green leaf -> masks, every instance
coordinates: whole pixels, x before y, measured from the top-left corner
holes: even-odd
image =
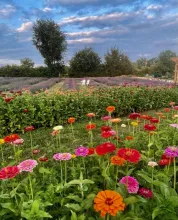
[[[152,215],[152,219],[154,220],[157,216],[163,213],[162,209],[160,208],[162,207],[156,207],[153,211]]]
[[[65,206],[70,209],[75,210],[73,211],[79,212],[81,210],[81,206],[77,204],[71,203],[67,203]]]
[[[74,195],[70,195],[65,198],[70,199],[75,201],[80,202],[83,201],[81,200],[83,199],[78,196]]]
[[[1,203],[1,205],[2,207],[7,209],[14,213],[16,213],[16,210],[13,203]]]
[[[39,173],[41,173],[44,174],[42,173],[51,174],[51,171],[49,169],[42,167],[39,168]]]
[[[81,181],[79,180],[74,180],[70,181],[67,185],[80,185],[81,183]]]
[[[44,211],[40,210],[37,214],[37,217],[44,218],[52,218],[52,216],[48,213]]]
[[[31,212],[34,213],[38,213],[39,212],[40,202],[37,200],[35,200],[32,205],[32,207]]]
[[[94,182],[88,179],[85,179],[81,181],[83,182],[81,183],[86,184],[94,184]]]
[[[77,217],[76,213],[72,211],[71,210],[72,215],[71,216],[71,220],[78,220]]]
[[[138,173],[139,177],[140,176],[147,181],[147,182],[152,183],[152,179],[146,175],[141,173]]]
[[[130,197],[124,199],[124,201],[127,205],[136,203],[137,201],[138,203],[138,198],[134,196],[130,196]]]

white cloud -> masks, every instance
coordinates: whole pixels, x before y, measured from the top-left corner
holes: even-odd
[[[17,60],[13,59],[15,60],[9,59],[0,59],[0,65],[5,65],[10,64],[8,65],[15,64],[19,65],[20,64],[20,60]]]
[[[150,10],[158,10],[163,8],[165,6],[160,5],[152,4],[150,5],[145,9]]]
[[[89,44],[102,43],[106,42],[108,40],[112,41],[111,40],[111,39],[104,38],[106,39],[99,38],[96,38],[92,37],[90,38],[84,38],[72,40],[67,40],[67,42],[69,45],[72,44]]]
[[[52,11],[52,9],[48,7],[46,7],[41,10],[44,12],[48,12]]]
[[[76,17],[68,17],[63,19],[59,24],[60,25],[65,25],[75,23],[83,23],[87,22],[85,23],[92,22],[101,22],[116,21],[118,22],[130,17],[132,17],[139,14],[138,13],[138,12],[133,13],[119,12],[121,13],[118,12],[114,13],[102,15],[94,16]]]
[[[0,17],[7,17],[16,11],[16,8],[14,6],[10,5],[4,5],[6,6],[1,6],[0,9]]]
[[[16,29],[18,32],[26,32],[30,30],[31,30],[31,29],[33,25],[33,23],[29,21],[25,23],[22,23],[21,27]]]

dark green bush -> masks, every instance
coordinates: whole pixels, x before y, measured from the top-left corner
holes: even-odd
[[[36,128],[52,126],[66,123],[68,117],[76,117],[77,120],[86,118],[86,114],[90,112],[94,112],[98,118],[107,114],[106,107],[113,104],[116,108],[114,115],[116,117],[126,115],[134,111],[139,112],[153,109],[157,109],[168,106],[170,101],[174,101],[177,102],[178,92],[178,88],[158,87],[120,87],[114,88],[109,87],[107,88],[96,89],[91,92],[91,89],[74,93],[68,92],[64,94],[49,94],[41,93],[33,95],[34,94],[25,94],[21,96],[18,96],[12,101],[7,104],[1,96],[0,101],[0,117],[1,133],[7,133],[19,131],[23,131],[23,128],[28,125],[34,125]],[[24,109],[28,109],[28,113],[24,113]]]

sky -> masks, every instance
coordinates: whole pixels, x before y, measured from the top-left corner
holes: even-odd
[[[33,60],[37,66],[44,64],[43,59],[32,43],[32,27],[36,20],[41,19],[51,19],[58,23],[60,28],[66,35],[68,45],[67,50],[64,56],[65,62],[68,63],[74,54],[78,51],[87,47],[91,47],[103,58],[105,53],[112,47],[116,47],[126,53],[133,62],[141,57],[149,59],[158,55],[162,51],[170,49],[178,54],[178,0],[0,0],[0,65],[11,64],[19,64],[21,59],[27,57]]]

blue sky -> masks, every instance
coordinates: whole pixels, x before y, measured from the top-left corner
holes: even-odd
[[[66,64],[77,51],[86,47],[91,47],[103,57],[106,52],[112,47],[117,47],[122,50],[134,61],[141,57],[151,58],[157,56],[161,51],[169,49],[178,53],[178,0],[0,0],[0,65],[9,64],[19,64],[19,60],[25,57],[29,57],[34,61],[36,65],[43,65],[43,59],[31,42],[33,23],[38,19],[52,19],[60,25],[61,30],[65,32],[67,38],[68,48],[65,57]]]

